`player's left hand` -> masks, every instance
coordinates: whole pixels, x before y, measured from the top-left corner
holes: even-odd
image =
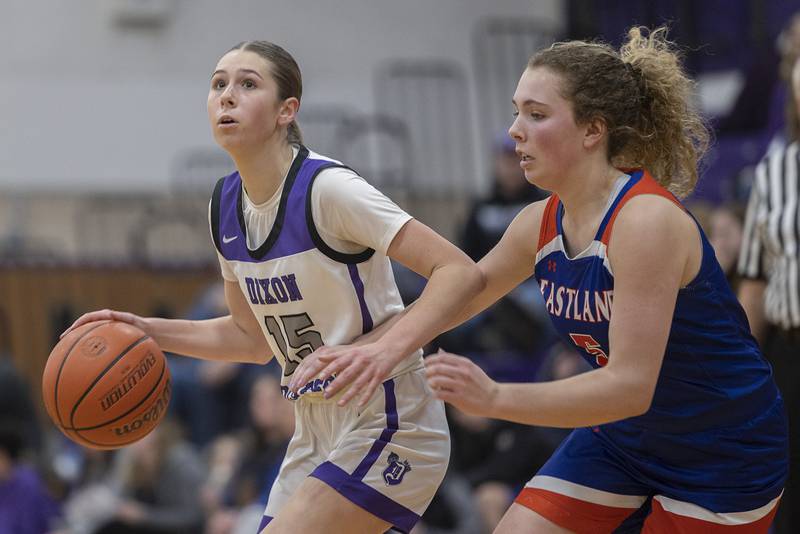
[[[390,354],[378,342],[361,345],[323,346],[305,358],[296,369],[288,387],[293,393],[313,379],[324,379],[331,376],[336,377],[325,389],[324,398],[331,398],[346,387],[349,388],[336,403],[340,406],[345,406],[358,395],[358,407],[363,407],[373,395],[376,389],[389,375],[395,364]]]
[[[437,398],[451,404],[463,412],[473,415],[486,416],[491,416],[493,404],[499,388],[498,383],[493,380],[477,365],[468,358],[445,352],[441,350],[425,358],[425,366],[428,383]]]

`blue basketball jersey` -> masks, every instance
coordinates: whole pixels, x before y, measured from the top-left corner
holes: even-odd
[[[655,486],[671,480],[718,486],[720,472],[732,486],[753,488],[753,492],[771,498],[780,493],[786,473],[787,441],[780,397],[768,366],[749,330],[746,316],[729,286],[707,238],[699,227],[704,255],[697,276],[679,291],[664,357],[651,406],[645,414],[594,428],[597,436],[645,478],[651,478]],[[571,259],[566,252],[562,231],[563,205],[555,194],[547,203],[541,228],[534,272],[554,326],[564,341],[577,349],[594,368],[603,367],[613,355],[608,340],[609,321],[613,312],[614,276],[606,253],[617,214],[627,201],[639,194],[661,195],[682,207],[681,203],[645,171],[639,170],[619,179],[608,203],[607,210],[591,245]]]

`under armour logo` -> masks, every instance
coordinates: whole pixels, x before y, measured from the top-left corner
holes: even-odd
[[[550,272],[556,272],[556,262],[553,260],[548,260],[547,263],[547,271]]]

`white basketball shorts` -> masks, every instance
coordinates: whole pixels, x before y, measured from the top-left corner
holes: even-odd
[[[408,532],[416,523],[431,501],[446,472],[450,451],[450,439],[443,403],[435,398],[426,381],[424,368],[417,368],[386,381],[376,391],[369,403],[358,411],[353,400],[347,407],[340,407],[333,403],[301,399],[295,402],[296,428],[278,476],[273,486],[259,531],[264,528],[308,475],[323,481],[352,502],[393,525],[397,530]]]

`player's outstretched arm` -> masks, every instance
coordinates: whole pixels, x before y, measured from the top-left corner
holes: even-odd
[[[85,323],[103,320],[113,320],[132,324],[151,336],[164,351],[209,360],[255,363],[266,363],[273,357],[272,352],[238,285],[234,282],[225,281],[225,297],[231,315],[212,319],[196,321],[158,318],[146,318],[127,312],[106,309],[90,312],[81,316],[62,335]]]
[[[471,270],[469,259],[457,248],[420,223],[412,221],[398,234],[389,249],[389,256],[430,280],[419,299],[411,306],[356,342],[355,346],[323,347],[304,360],[295,372],[291,387],[298,387],[315,377],[338,374],[337,379],[328,387],[328,395],[334,395],[351,381],[353,385],[338,402],[343,405],[360,393],[359,402],[365,402],[377,386],[400,360],[443,332],[463,322],[492,304],[531,275],[533,267],[544,203],[539,202],[525,208],[512,223],[501,241],[477,266],[483,280],[479,290],[470,289]],[[381,369],[377,372],[361,370],[375,365]],[[356,366],[355,361],[365,362]]]
[[[390,326],[383,336],[372,343],[334,347],[323,347],[304,359],[293,375],[289,388],[296,389],[319,375],[336,375],[336,379],[326,389],[326,396],[331,397],[350,384],[349,389],[338,402],[343,406],[358,394],[360,404],[364,404],[400,361],[426,343],[442,330],[449,318],[469,302],[484,286],[483,276],[474,262],[459,249],[422,223],[412,219],[397,233],[388,249],[388,256],[428,279],[425,289],[413,308]]]
[[[523,282],[532,276],[536,258],[541,223],[547,199],[527,205],[513,220],[496,246],[479,261],[478,265],[485,279],[485,286],[481,292],[449,318],[439,333],[449,330],[463,323],[491,306]]]
[[[693,221],[677,207],[662,198],[639,197],[630,201],[619,213],[609,248],[609,255],[615,279],[613,307],[609,328],[610,350],[608,365],[570,378],[543,383],[523,384],[500,384],[493,381],[476,365],[466,358],[446,353],[435,354],[426,358],[426,371],[429,383],[438,397],[469,413],[534,425],[570,428],[590,426],[615,421],[644,413],[649,409],[663,358],[679,288],[689,282],[697,271],[701,254],[699,235]]]
[[[477,295],[451,317],[439,333],[449,330],[461,324],[489,307],[532,275],[535,261],[539,230],[547,199],[529,205],[516,216],[496,246],[483,258],[477,264],[484,276],[485,286]],[[367,344],[378,340],[403,317],[409,313],[416,303],[414,302],[402,312],[396,315],[369,333],[356,339],[356,344]]]

